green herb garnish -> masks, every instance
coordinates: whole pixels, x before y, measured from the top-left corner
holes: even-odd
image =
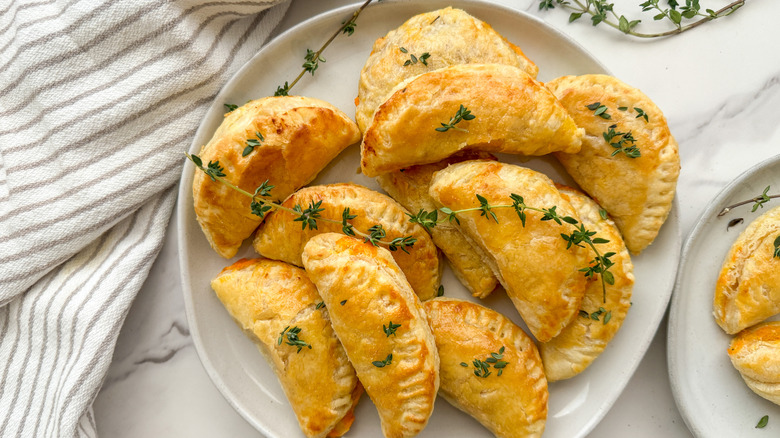
[[[570,23],[578,20],[584,15],[589,14],[593,27],[603,23],[625,34],[643,38],[651,38],[675,35],[694,28],[709,21],[730,15],[745,4],[745,0],[737,0],[716,11],[711,9],[702,10],[699,0],[686,0],[683,6],[676,0],[666,0],[666,7],[661,6],[660,0],[647,0],[639,5],[643,12],[652,12],[654,21],[665,20],[673,26],[672,30],[654,33],[646,33],[638,32],[634,29],[642,20],[630,20],[625,16],[614,11],[614,4],[606,0],[540,0],[539,10],[548,10],[560,6],[571,11],[569,18]],[[691,22],[694,18],[699,18]]]
[[[461,104],[459,108],[456,112],[454,116],[450,119],[448,123],[441,123],[441,127],[435,128],[435,130],[441,132],[445,132],[452,129],[464,132],[468,132],[468,130],[458,127],[454,126],[464,120],[468,121],[475,119],[476,116],[472,115],[470,111],[466,107]]]
[[[502,346],[498,352],[492,352],[484,361],[479,359],[474,359],[472,363],[475,366],[473,372],[477,377],[486,378],[492,373],[490,370],[491,365],[498,370],[496,375],[501,376],[505,367],[510,363],[503,360],[503,354],[506,349]],[[461,366],[468,367],[466,363],[462,361]]]
[[[622,152],[629,158],[637,158],[641,156],[641,153],[636,144],[636,141],[631,132],[622,132],[616,131],[617,125],[614,124],[610,126],[608,131],[603,133],[603,137],[606,142],[616,149],[610,156],[614,156]]]
[[[594,115],[600,117],[604,119],[611,119],[611,115],[607,111],[607,107],[599,102],[596,102],[586,106],[588,109],[594,111]]]
[[[400,326],[401,328],[401,324],[394,324],[390,321],[388,326],[383,325],[383,330],[386,335],[387,338],[391,335],[396,335],[396,331]]]
[[[261,142],[263,142],[264,138],[262,134],[255,131],[256,139],[248,139],[246,142],[246,147],[243,149],[242,154],[244,157],[248,155],[253,151],[255,147],[260,146]]]
[[[763,191],[762,194],[753,198],[730,205],[719,212],[717,216],[722,216],[729,212],[732,209],[750,203],[754,203],[753,207],[751,212],[755,212],[759,207],[763,209],[763,204],[764,204],[775,198],[780,198],[780,194],[772,195],[768,195],[768,192],[771,186],[767,186]]]
[[[233,111],[238,108],[238,105],[230,104],[226,103],[224,104],[223,104],[225,108],[227,113],[229,113]]]
[[[778,235],[776,239],[775,239],[773,243],[774,247],[773,258],[780,258],[780,235]]]
[[[768,415],[764,415],[759,421],[755,428],[764,428],[768,423],[769,417]]]
[[[440,297],[444,295],[444,286],[442,285],[440,285],[437,290],[436,297]]]
[[[284,337],[287,338],[285,342],[288,345],[297,347],[297,353],[299,353],[303,347],[307,347],[311,349],[311,345],[305,342],[298,337],[302,329],[296,326],[291,328],[288,325],[280,334],[278,338],[277,345],[281,345]]]
[[[391,364],[392,360],[392,354],[388,354],[386,358],[384,360],[380,361],[373,361],[372,364],[378,368],[382,368]]]

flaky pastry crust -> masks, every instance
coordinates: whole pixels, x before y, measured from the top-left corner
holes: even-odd
[[[733,334],[762,321],[780,312],[780,258],[774,257],[774,240],[780,236],[780,207],[776,207],[757,218],[739,235],[726,256],[716,283],[713,305],[713,314],[717,323],[726,333]]]
[[[363,173],[368,176],[374,176],[414,165],[437,162],[464,149],[520,154],[529,156],[542,155],[556,151],[579,152],[583,134],[552,93],[525,72],[517,67],[495,64],[468,64],[448,67],[422,74],[399,85],[386,101],[380,105],[364,135],[361,147],[361,164]],[[457,128],[442,132],[435,130],[451,120],[462,104],[476,118],[459,122]]]
[[[466,288],[476,297],[485,298],[497,287],[498,281],[489,266],[483,261],[484,257],[480,248],[472,245],[457,229],[454,224],[444,220],[430,230],[432,240],[447,258],[455,275]],[[433,173],[444,168],[450,164],[466,160],[481,159],[496,160],[491,154],[470,151],[466,151],[436,163],[415,166],[378,176],[376,181],[387,193],[412,213],[416,213],[423,209],[430,212],[437,210],[435,202],[428,193]]]
[[[251,193],[266,180],[275,187],[271,192],[272,200],[281,201],[295,190],[311,181],[322,169],[346,147],[360,140],[360,133],[355,123],[340,110],[322,100],[297,96],[263,98],[251,101],[227,114],[209,142],[203,146],[199,154],[204,166],[211,161],[218,162],[224,169],[226,179],[243,190]],[[243,241],[250,236],[262,220],[250,212],[251,199],[219,182],[213,181],[201,171],[196,170],[193,181],[194,208],[198,222],[213,249],[222,257],[231,258],[236,254]],[[259,140],[258,132],[265,138],[250,154],[242,156],[248,140]]]
[[[437,298],[424,303],[428,320],[434,335],[441,362],[440,374],[441,384],[440,392],[447,401],[476,419],[494,434],[500,438],[541,437],[544,430],[547,413],[548,388],[538,351],[530,337],[511,321],[499,313],[475,303],[447,298]],[[474,360],[484,361],[498,351],[504,347],[502,360],[509,363],[502,368],[489,368],[490,374],[485,377],[475,376]]]
[[[399,237],[411,236],[418,240],[406,252],[400,249],[393,252],[392,256],[401,268],[410,284],[422,300],[434,297],[440,283],[442,266],[435,246],[430,237],[421,226],[410,222],[405,209],[390,197],[356,184],[344,183],[338,184],[307,187],[298,191],[285,200],[282,205],[288,208],[293,208],[298,205],[305,209],[312,203],[322,202],[320,206],[324,211],[320,212],[322,218],[327,218],[341,222],[343,209],[349,208],[350,214],[357,216],[349,222],[358,230],[367,233],[369,228],[375,225],[381,225],[386,232],[386,236],[383,240],[388,242]],[[293,220],[298,216],[279,210],[270,214],[258,230],[253,243],[255,250],[263,256],[301,266],[303,248],[310,239],[316,235],[329,232],[342,232],[342,225],[318,221],[316,229],[302,229],[301,223]]]
[[[225,269],[210,283],[217,296],[237,323],[251,339],[256,342],[276,374],[304,433],[308,437],[340,436],[348,430],[354,418],[352,413],[362,391],[355,372],[331,326],[327,310],[315,306],[321,300],[314,285],[303,270],[282,262],[263,259],[242,259]],[[278,342],[281,333],[286,327],[300,327],[299,338],[311,345],[311,349],[304,347],[297,353],[297,347]]]
[[[432,412],[439,385],[439,359],[432,334],[428,325],[423,307],[388,250],[336,233],[326,233],[314,237],[306,244],[303,255],[303,263],[308,274],[317,287],[329,311],[334,330],[338,336],[362,384],[378,410],[384,436],[390,438],[412,437],[425,427]],[[393,334],[385,329],[392,324],[397,325]],[[387,362],[384,366],[377,366],[376,362]]]
[[[660,109],[642,92],[611,76],[591,74],[579,76],[563,76],[545,84],[555,94],[577,124],[586,130],[579,153],[560,152],[555,155],[579,186],[608,211],[623,235],[627,247],[634,254],[638,254],[653,242],[671,209],[680,168],[678,146],[668,127],[666,119]],[[631,133],[641,154],[639,158],[630,158],[622,153],[612,156],[616,149],[605,140],[604,135],[613,124],[616,132]],[[609,120],[596,115],[587,106],[598,102],[606,106]],[[642,109],[649,119],[640,118],[636,108]],[[618,142],[621,137],[613,137],[612,142]]]
[[[728,351],[732,363],[750,389],[760,396],[780,406],[780,320],[761,324],[742,331],[731,342]]]
[[[435,173],[431,182],[430,194],[437,203],[453,210],[478,209],[458,214],[460,221],[459,230],[488,256],[485,260],[499,280],[532,333],[538,341],[545,342],[556,336],[577,314],[586,288],[586,280],[580,269],[588,265],[587,250],[576,246],[569,249],[560,234],[568,234],[574,229],[568,224],[559,225],[553,221],[541,221],[542,213],[526,210],[527,219],[524,226],[514,208],[492,209],[498,221],[481,214],[478,193],[492,205],[512,205],[511,194],[523,196],[526,205],[537,208],[550,208],[554,206],[560,216],[579,217],[571,205],[562,197],[550,179],[538,172],[518,166],[497,162],[469,161],[455,164]]]
[[[539,348],[548,381],[556,381],[570,378],[585,370],[603,351],[622,325],[631,304],[631,296],[635,280],[630,255],[617,228],[611,219],[601,217],[601,207],[583,193],[568,187],[558,186],[561,196],[568,201],[577,212],[583,224],[588,230],[596,232],[592,239],[601,238],[610,242],[596,245],[602,255],[610,253],[615,253],[610,259],[614,264],[609,270],[614,279],[614,284],[607,284],[605,294],[599,277],[589,281],[580,309],[588,314],[576,318],[562,330],[560,334],[547,342],[540,344]],[[590,260],[597,256],[592,249],[588,248]],[[590,317],[594,312],[599,319]],[[598,314],[600,308],[605,310]]]
[[[539,68],[526,57],[520,49],[497,33],[491,26],[461,10],[449,7],[417,15],[375,42],[372,51],[361,72],[356,112],[356,119],[361,131],[365,131],[370,123],[375,110],[388,96],[393,88],[405,80],[422,73],[453,65],[475,63],[490,63],[510,65],[520,68],[535,78]],[[425,53],[430,55],[425,61],[404,65],[414,55],[418,58]],[[401,51],[402,46],[406,52]]]

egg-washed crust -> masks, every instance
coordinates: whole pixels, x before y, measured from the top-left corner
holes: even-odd
[[[498,222],[481,214],[480,210],[460,213],[458,229],[474,244],[480,247],[488,257],[485,261],[494,272],[532,333],[541,342],[545,342],[557,335],[577,315],[586,287],[586,279],[580,269],[589,265],[588,250],[575,246],[567,249],[567,243],[561,237],[561,233],[570,234],[574,227],[564,222],[561,226],[553,221],[541,221],[542,213],[526,210],[527,219],[524,227],[514,208],[492,209]],[[429,192],[437,204],[456,210],[481,207],[476,194],[485,198],[490,205],[511,205],[510,194],[522,195],[526,205],[537,208],[555,208],[559,216],[570,216],[579,220],[576,211],[559,193],[550,179],[541,173],[523,167],[497,162],[469,161],[452,165],[434,174]]]
[[[321,300],[316,288],[303,270],[282,262],[263,259],[241,259],[221,272],[211,283],[213,290],[235,321],[260,348],[276,374],[304,433],[308,437],[342,436],[346,432],[354,419],[353,410],[362,391],[354,369],[331,326],[327,309],[315,307]],[[297,327],[301,329],[299,338],[311,345],[311,349],[303,347],[297,354],[297,348],[277,341],[285,327]]]
[[[556,381],[570,378],[585,370],[603,351],[622,325],[631,304],[631,296],[634,283],[633,266],[629,253],[617,228],[611,219],[602,217],[600,213],[601,207],[594,201],[578,190],[563,186],[557,186],[562,197],[568,201],[577,212],[583,224],[588,230],[596,232],[592,239],[603,238],[610,242],[596,245],[601,254],[616,253],[610,258],[614,264],[609,270],[614,278],[614,285],[606,284],[606,301],[599,276],[589,281],[580,309],[590,315],[602,308],[606,309],[597,320],[581,315],[564,328],[560,334],[547,342],[540,344],[539,348],[548,381]],[[588,248],[591,260],[596,256],[592,249]],[[608,314],[610,319],[605,323]]]
[[[455,226],[447,221],[443,221],[430,230],[432,240],[447,258],[455,276],[476,297],[485,298],[497,287],[498,281],[490,268],[483,260],[485,256],[480,248],[471,245]],[[430,212],[438,208],[428,192],[433,173],[457,162],[477,159],[496,160],[491,154],[473,151],[466,151],[450,157],[437,163],[415,166],[378,176],[376,180],[387,193],[412,213],[416,213],[423,209]]]
[[[339,338],[367,393],[377,407],[384,436],[390,438],[412,437],[425,427],[432,412],[439,385],[439,359],[432,334],[421,303],[388,250],[334,232],[314,236],[306,245],[303,255],[303,263],[310,278],[316,285],[329,311],[334,330]],[[378,367],[372,362],[385,360],[390,353],[393,357],[387,366]],[[384,329],[392,323],[398,325],[394,334],[387,334]]]
[[[315,178],[318,173],[346,147],[360,140],[360,133],[355,123],[339,109],[321,100],[297,96],[263,98],[251,101],[227,114],[209,142],[203,146],[199,154],[205,167],[210,161],[217,162],[223,167],[228,181],[251,193],[266,180],[275,187],[271,190],[272,200],[280,201]],[[194,210],[199,224],[213,249],[222,257],[229,258],[234,256],[244,240],[250,236],[262,220],[251,213],[250,198],[209,177],[196,169],[193,181]],[[261,133],[264,139],[247,157],[242,154],[249,139],[258,140],[257,133]]]
[[[296,192],[283,202],[283,207],[292,208],[299,204],[304,210],[312,203],[321,202],[321,217],[341,222],[343,209],[349,208],[350,214],[357,216],[349,222],[358,230],[367,233],[369,228],[375,225],[381,225],[386,232],[386,236],[383,240],[388,242],[399,237],[411,236],[418,240],[406,252],[400,249],[391,253],[420,299],[425,300],[434,297],[440,284],[442,265],[437,249],[428,233],[419,225],[410,222],[405,209],[393,199],[383,194],[355,184],[342,183],[336,184],[306,187]],[[253,243],[255,249],[259,254],[272,259],[280,260],[302,267],[301,255],[306,244],[315,235],[330,232],[342,232],[342,225],[317,221],[317,229],[302,229],[301,223],[293,220],[297,217],[291,213],[279,210],[270,214],[258,230]]]
[[[733,334],[762,321],[780,312],[780,258],[773,257],[774,249],[774,241],[780,234],[780,207],[775,207],[758,217],[739,235],[726,256],[716,283],[713,304],[713,314],[717,323],[726,333]]]
[[[585,129],[581,150],[577,154],[555,153],[558,159],[580,187],[608,211],[622,233],[628,248],[633,254],[638,254],[653,242],[670,211],[675,193],[680,166],[677,142],[671,134],[663,113],[645,94],[611,76],[591,74],[580,76],[566,76],[555,79],[546,84],[569,112],[577,125]],[[617,132],[631,133],[642,156],[631,158],[622,153],[611,156],[616,149],[606,142],[603,135],[615,123]],[[602,118],[586,107],[596,102],[606,106],[610,119]],[[648,115],[648,121],[639,116],[635,108],[640,108]],[[619,107],[627,108],[624,112]]]
[[[405,80],[422,73],[453,65],[475,63],[492,63],[509,65],[520,68],[535,78],[539,68],[525,56],[520,48],[509,42],[487,24],[462,10],[447,8],[416,15],[375,42],[372,51],[361,72],[356,111],[356,120],[362,132],[366,130],[376,109],[387,97],[392,89]],[[404,65],[414,55],[419,58],[424,53],[431,55],[424,62]],[[402,46],[408,53],[400,51]]]
[[[435,339],[440,358],[441,395],[454,406],[472,416],[499,438],[540,437],[544,430],[547,413],[548,389],[539,353],[531,338],[511,321],[499,313],[475,303],[447,298],[436,298],[423,304]],[[479,377],[474,374],[473,360],[483,361],[493,353],[497,353],[504,347],[502,360],[508,362],[499,376],[497,368],[489,368],[491,374],[486,377]]]
[[[556,151],[579,152],[583,133],[549,90],[518,67],[495,64],[468,64],[448,67],[422,74],[401,84],[376,111],[361,143],[361,164],[363,173],[371,177],[410,166],[437,162],[464,149],[527,155],[543,155]],[[457,128],[442,132],[436,130],[443,123],[449,123],[462,104],[476,118],[459,122]]]
[[[780,406],[780,320],[761,324],[742,331],[733,339],[729,346],[728,353],[733,365],[739,372],[750,389],[762,397]]]

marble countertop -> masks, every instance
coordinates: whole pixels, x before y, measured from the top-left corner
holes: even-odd
[[[670,38],[646,41],[627,37],[603,27],[593,28],[585,18],[569,25],[567,11],[538,11],[538,0],[495,1],[540,17],[581,44],[622,80],[643,90],[663,109],[680,147],[682,167],[678,190],[682,234],[685,238],[709,200],[732,179],[754,164],[780,153],[780,62],[774,43],[780,39],[780,27],[771,24],[769,18],[780,16],[780,2],[751,2],[731,16]],[[162,251],[129,313],[118,340],[111,368],[93,407],[100,436],[108,437],[168,436],[173,437],[256,437],[263,436],[233,410],[209,379],[198,358],[188,329],[179,279],[176,233],[176,218],[174,214]],[[665,437],[674,438],[691,437],[675,405],[668,379],[666,353],[666,322],[664,318],[649,349],[623,394],[590,436]],[[312,16],[351,1],[338,0],[294,1],[276,34]],[[614,0],[616,10],[639,17],[637,1]],[[720,0],[700,0],[703,8],[718,9],[729,2]],[[664,26],[648,19],[647,28]]]

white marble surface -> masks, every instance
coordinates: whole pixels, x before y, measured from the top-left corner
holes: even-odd
[[[682,231],[686,237],[704,206],[727,182],[749,167],[780,152],[780,51],[774,43],[780,39],[780,29],[769,20],[780,15],[780,2],[752,2],[729,17],[675,37],[649,41],[629,38],[601,27],[594,28],[585,20],[568,25],[568,14],[561,10],[539,11],[537,0],[496,1],[537,15],[581,43],[621,79],[643,90],[662,108],[680,145],[682,169],[678,190]],[[179,279],[175,222],[173,217],[163,249],[123,326],[108,376],[93,406],[99,433],[105,437],[167,436],[172,437],[257,437],[261,435],[233,411],[208,378],[196,354],[188,331]],[[691,437],[675,406],[668,380],[666,357],[666,323],[665,319],[646,355],[622,396],[590,437]],[[321,12],[350,2],[341,0],[295,1],[281,25],[280,31]],[[615,0],[615,9],[639,18],[638,1]],[[717,9],[729,2],[718,0],[699,0],[705,8]],[[649,28],[662,27],[648,18],[644,24]]]

